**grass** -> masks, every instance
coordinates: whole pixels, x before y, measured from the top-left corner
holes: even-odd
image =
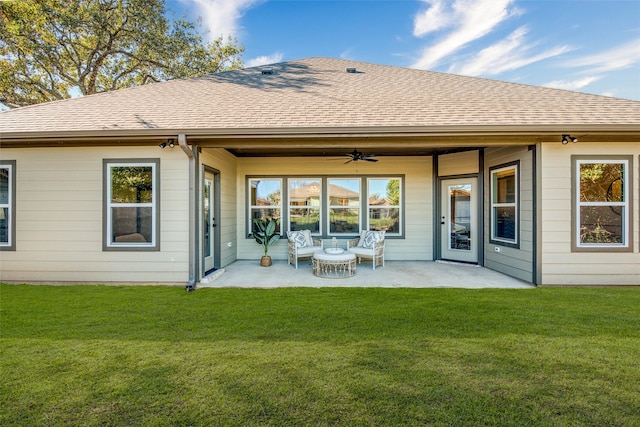
[[[191,293],[168,287],[44,286],[0,286],[0,425],[84,426],[163,425],[303,425],[408,426],[412,425],[591,426],[639,426],[640,416],[640,288],[541,288],[533,290],[377,289],[204,289]]]

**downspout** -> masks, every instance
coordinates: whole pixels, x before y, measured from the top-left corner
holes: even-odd
[[[485,149],[481,147],[478,151],[479,170],[478,179],[478,192],[479,200],[477,204],[478,214],[477,212],[478,220],[478,225],[479,231],[477,232],[479,241],[478,248],[478,265],[484,266],[485,260],[484,244],[485,240],[484,230],[485,228],[485,181]]]
[[[538,141],[535,145],[531,145],[533,167],[532,165],[533,177],[533,225],[534,229],[533,238],[533,275],[532,280],[534,285],[538,286],[542,285],[542,270],[543,266],[542,261],[542,198],[541,200],[542,176],[541,170],[542,162],[542,143]]]
[[[433,257],[433,261],[441,259],[441,247],[440,243],[442,226],[441,228],[440,206],[441,202],[440,193],[440,188],[438,174],[439,153],[435,153],[432,158],[432,183],[433,205],[432,211],[433,223],[433,234],[434,238],[432,242]]]
[[[188,157],[189,161],[189,242],[189,280],[185,287],[186,291],[194,291],[196,283],[197,262],[196,253],[196,193],[196,168],[194,151],[187,145],[186,134],[178,134],[178,142],[180,147]]]

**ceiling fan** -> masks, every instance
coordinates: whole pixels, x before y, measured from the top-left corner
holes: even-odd
[[[372,158],[376,156],[375,154],[370,154],[366,155],[354,148],[354,150],[350,153],[344,154],[349,157],[349,161],[348,159],[344,164],[346,164],[352,162],[356,162],[360,160],[372,162],[377,162],[378,160]]]

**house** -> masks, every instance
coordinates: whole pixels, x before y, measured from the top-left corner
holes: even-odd
[[[0,112],[0,280],[14,282],[183,283],[193,287],[208,271],[242,259],[259,259],[262,249],[250,236],[252,218],[279,217],[281,230],[310,228],[317,237],[345,239],[358,235],[361,229],[386,229],[386,260],[430,261],[443,259],[477,264],[538,285],[640,285],[640,102],[463,76],[327,58],[306,59],[150,85]],[[275,259],[287,259],[287,244],[283,240],[269,251]]]

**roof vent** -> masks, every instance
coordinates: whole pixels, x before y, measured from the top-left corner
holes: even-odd
[[[274,74],[274,70],[271,68],[264,68],[261,70],[261,74],[264,75],[270,75]]]
[[[356,73],[356,71],[357,71],[355,67],[348,67],[347,69],[346,67],[346,72],[349,73]]]

